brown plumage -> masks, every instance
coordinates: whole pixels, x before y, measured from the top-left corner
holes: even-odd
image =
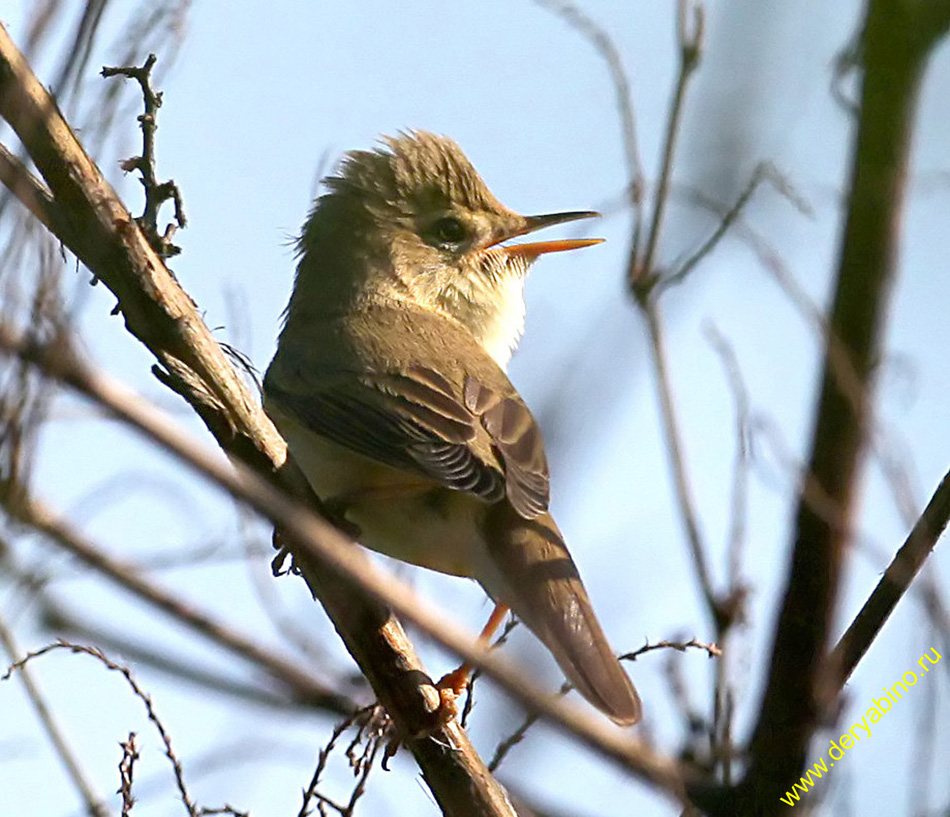
[[[548,511],[549,474],[539,427],[503,370],[524,326],[523,277],[540,254],[594,244],[588,240],[500,246],[500,242],[550,224],[594,214],[574,213],[524,217],[498,203],[454,141],[424,133],[410,133],[389,141],[378,151],[349,153],[338,175],[327,180],[328,193],[318,200],[301,235],[299,267],[278,350],[265,376],[265,404],[318,495],[337,504],[360,529],[363,544],[395,557],[448,573],[476,578],[496,602],[508,605],[549,648],[584,697],[622,724],[640,719],[639,698],[603,635],[575,566]]]

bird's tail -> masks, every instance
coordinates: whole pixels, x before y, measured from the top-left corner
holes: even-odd
[[[489,510],[487,537],[494,578],[485,577],[485,588],[496,601],[507,605],[547,646],[570,681],[587,700],[620,725],[632,725],[641,719],[641,705],[637,692],[612,650],[598,622],[576,567],[552,518],[547,514],[532,520],[522,518],[505,502],[499,502]]]

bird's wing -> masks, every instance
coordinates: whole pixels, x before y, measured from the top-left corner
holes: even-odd
[[[506,493],[514,509],[524,518],[533,518],[547,511],[549,499],[549,474],[540,429],[524,402],[516,395],[503,395],[469,375],[464,382],[464,402],[467,409],[477,418],[491,440],[493,449],[500,457],[506,473]]]
[[[530,412],[512,388],[507,395],[468,375],[460,388],[432,368],[414,365],[403,372],[362,372],[325,378],[297,378],[289,389],[283,377],[265,380],[266,395],[312,430],[371,459],[396,467],[421,473],[447,487],[467,491],[493,503],[506,495],[518,514],[529,519],[547,511],[549,492],[548,470],[540,432]]]

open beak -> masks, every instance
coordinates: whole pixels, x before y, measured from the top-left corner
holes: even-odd
[[[498,246],[501,242],[554,225],[587,218],[600,217],[599,213],[592,211],[576,211],[525,217],[523,226],[518,230],[495,241],[489,246],[510,256],[519,256],[533,259],[543,254],[578,249],[602,243],[604,239],[598,238],[557,240]]]

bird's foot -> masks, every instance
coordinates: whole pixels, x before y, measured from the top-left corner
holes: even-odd
[[[456,698],[460,696],[467,688],[469,684],[471,675],[471,668],[468,664],[463,664],[455,670],[447,674],[438,682],[437,687],[441,693],[452,695]]]
[[[447,723],[458,716],[458,700],[469,686],[472,668],[465,663],[455,670],[445,675],[436,685],[441,700],[440,713],[443,719],[443,723]]]

